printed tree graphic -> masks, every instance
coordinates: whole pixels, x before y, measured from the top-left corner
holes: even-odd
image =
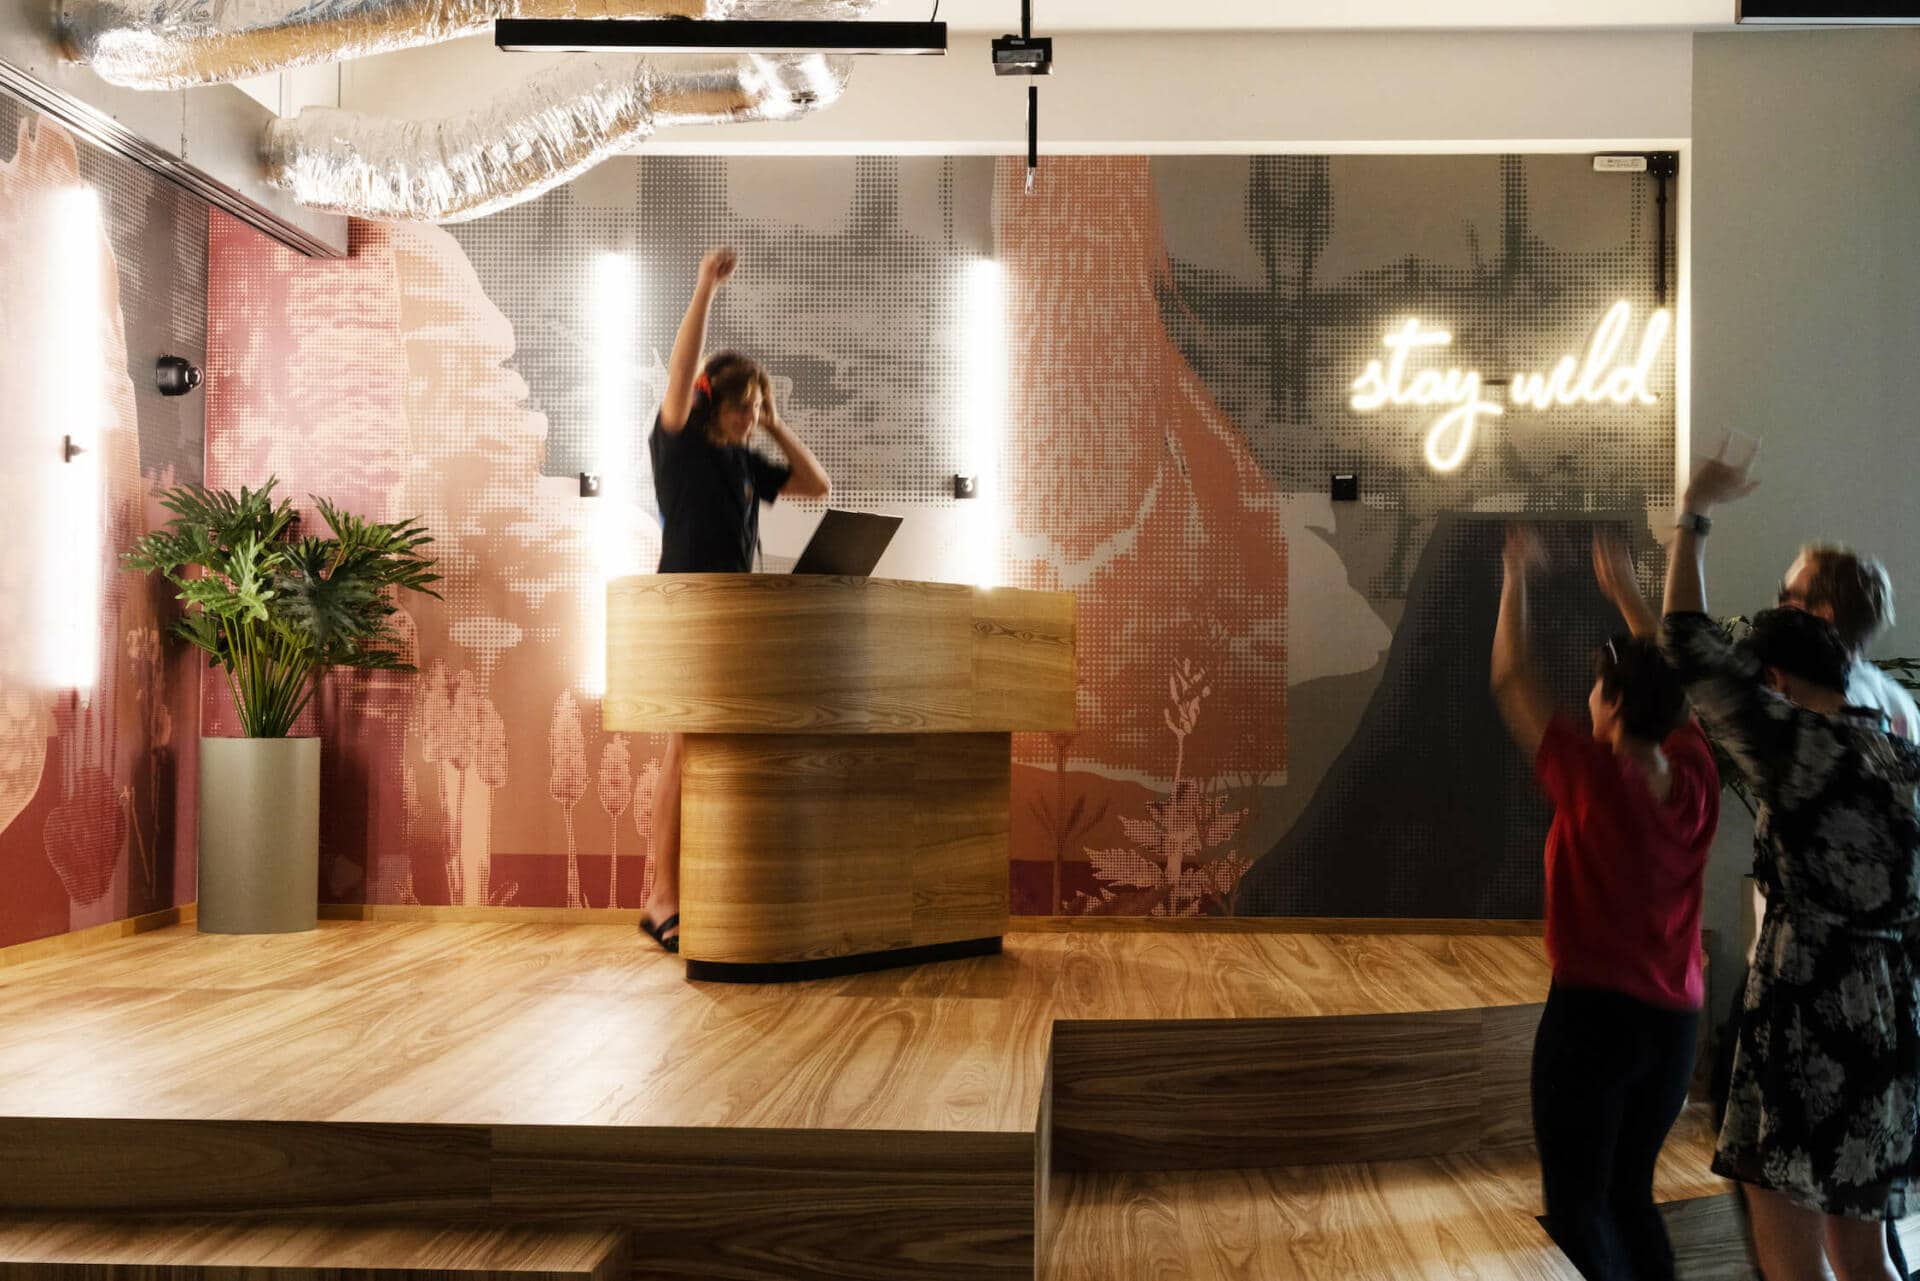
[[[490,811],[492,794],[505,786],[509,777],[509,760],[508,737],[504,719],[490,698],[481,698],[478,703],[478,725],[474,767],[480,782],[488,789]],[[479,901],[485,904],[506,905],[517,893],[517,883],[511,883],[504,889],[497,902],[491,884],[491,849],[483,852],[479,868]]]
[[[652,837],[652,820],[655,794],[660,774],[659,760],[649,760],[636,781],[633,789],[632,820],[637,834],[643,842],[644,856],[644,868],[641,899],[644,906],[650,899],[655,877]]]
[[[563,806],[567,868],[567,907],[574,908],[584,907],[580,885],[578,852],[572,816],[573,809],[585,795],[588,782],[587,754],[578,708],[571,691],[563,689],[555,702],[549,732],[550,766],[549,796]]]
[[[618,837],[621,817],[632,802],[634,785],[629,747],[625,735],[615,735],[603,750],[598,779],[598,797],[610,820],[610,857],[608,903],[609,908],[618,907]]]

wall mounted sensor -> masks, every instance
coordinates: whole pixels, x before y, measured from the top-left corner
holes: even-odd
[[[163,396],[184,396],[200,385],[202,378],[201,370],[186,359],[178,356],[164,355],[155,363],[155,385]]]
[[[1356,502],[1359,498],[1357,473],[1333,473],[1330,478],[1330,499],[1335,502]]]
[[[597,474],[582,472],[578,474],[579,490],[579,498],[596,498],[600,496],[602,482],[601,477]]]
[[[955,474],[953,478],[953,495],[956,500],[972,499],[978,497],[978,477],[974,475]]]

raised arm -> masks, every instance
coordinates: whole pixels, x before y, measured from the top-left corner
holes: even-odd
[[[762,372],[760,384],[763,412],[761,422],[785,454],[791,475],[780,491],[780,496],[794,498],[826,498],[831,490],[830,480],[815,455],[783,421],[777,411],[771,379]]]
[[[1592,548],[1593,563],[1596,580],[1602,592],[1620,613],[1631,634],[1637,638],[1654,639],[1659,633],[1659,617],[1641,594],[1634,573],[1633,565],[1625,544],[1614,531],[1601,526],[1595,530]]]
[[[1500,712],[1517,744],[1531,757],[1537,755],[1552,714],[1552,705],[1533,665],[1528,640],[1528,573],[1546,561],[1537,533],[1518,524],[1509,528],[1503,556],[1503,584],[1491,658],[1491,689]]]
[[[1720,623],[1707,615],[1704,576],[1705,537],[1692,517],[1706,517],[1715,507],[1753,492],[1759,482],[1750,477],[1751,460],[1737,466],[1728,462],[1725,444],[1717,455],[1700,464],[1682,499],[1682,519],[1670,552],[1661,635],[1662,650],[1685,684],[1694,710],[1716,741],[1730,754],[1760,799],[1771,800],[1783,774],[1795,759],[1797,738],[1805,719],[1791,702],[1767,689],[1759,659],[1734,643]]]
[[[716,247],[705,254],[700,265],[694,292],[678,330],[668,363],[667,383],[660,413],[660,425],[665,432],[676,433],[684,428],[692,408],[695,382],[703,357],[707,322],[713,299],[719,288],[733,273],[737,260],[736,252],[728,247]]]
[[[1681,500],[1682,516],[1670,556],[1663,605],[1664,614],[1706,613],[1706,593],[1704,579],[1704,535],[1696,528],[1697,518],[1706,519],[1715,507],[1750,494],[1759,484],[1750,474],[1758,449],[1743,463],[1736,466],[1728,460],[1728,443],[1724,441],[1716,455],[1699,464]]]

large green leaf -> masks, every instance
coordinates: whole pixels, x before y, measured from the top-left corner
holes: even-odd
[[[172,633],[206,653],[213,664],[225,669],[246,733],[255,736],[284,736],[298,719],[323,672],[334,666],[411,670],[396,650],[400,638],[392,623],[398,591],[416,591],[436,597],[434,563],[421,549],[433,540],[417,519],[388,523],[367,520],[316,497],[314,501],[333,537],[294,537],[295,512],[290,502],[273,500],[275,478],[258,490],[223,491],[192,484],[167,490],[158,499],[173,516],[164,527],[143,536],[123,558],[127,569],[159,575],[176,586],[183,609]]]

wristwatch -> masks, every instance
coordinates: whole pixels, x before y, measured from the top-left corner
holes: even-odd
[[[1700,536],[1706,536],[1710,531],[1712,523],[1710,518],[1703,514],[1688,512],[1681,512],[1676,519],[1676,526],[1681,529],[1690,530]]]

